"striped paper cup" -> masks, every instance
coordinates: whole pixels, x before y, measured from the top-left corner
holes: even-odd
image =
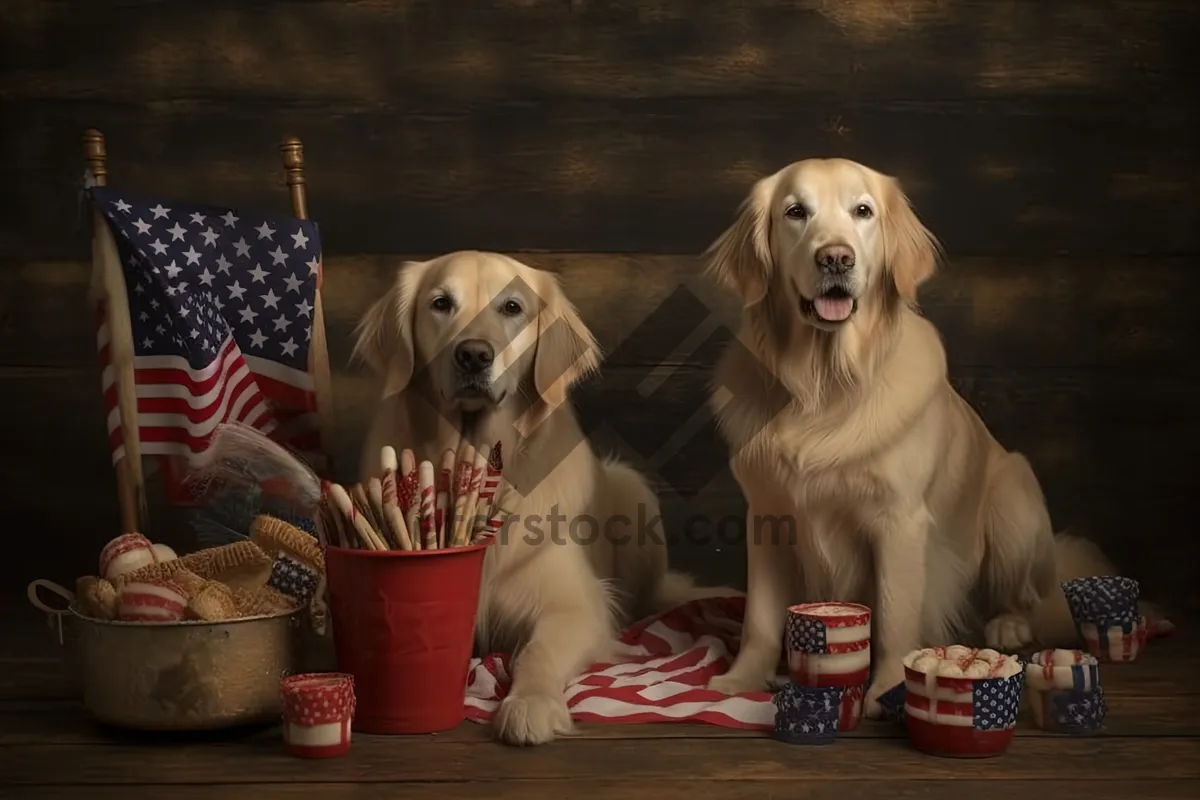
[[[1078,650],[1043,650],[1034,654],[1026,667],[1026,682],[1029,704],[1035,725],[1042,730],[1080,735],[1093,733],[1101,729],[1107,711],[1099,678],[1099,662],[1096,657]]]
[[[1013,737],[1025,676],[1019,662],[1014,660],[1016,672],[1004,677],[974,678],[957,678],[924,673],[913,668],[913,663],[921,651],[915,651],[905,657],[905,723],[910,743],[920,751],[933,755],[952,757],[988,757],[1000,755],[1007,749]]]
[[[787,627],[787,649],[789,673],[792,680],[800,685],[821,686],[863,686],[870,676],[870,660],[871,610],[865,606],[852,603],[827,602],[796,605],[788,608]]]
[[[787,646],[788,669],[792,682],[803,686],[844,688],[839,715],[841,730],[848,731],[856,729],[861,718],[864,688],[870,677],[870,609],[860,604],[828,602],[797,605],[789,608],[787,626]]]

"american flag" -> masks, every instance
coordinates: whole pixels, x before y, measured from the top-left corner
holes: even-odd
[[[138,435],[143,455],[187,460],[205,450],[218,423],[238,421],[252,426],[308,457],[319,450],[314,383],[308,369],[309,345],[321,265],[321,247],[316,223],[294,218],[244,217],[232,209],[206,207],[138,196],[106,187],[92,187],[89,195],[113,232],[124,275],[132,328]],[[97,310],[97,342],[103,374],[102,383],[113,462],[121,460],[124,450],[115,374],[110,355],[110,333],[103,302]]]
[[[619,663],[596,664],[569,684],[565,693],[572,718],[578,721],[622,724],[656,722],[704,723],[735,729],[773,731],[776,708],[770,691],[750,692],[733,696],[705,689],[710,679],[727,671],[736,652],[745,605],[744,597],[718,597],[693,601],[634,625],[620,637],[625,652]],[[507,654],[493,654],[472,661],[466,695],[466,718],[482,723],[490,720],[506,694],[511,682],[510,662]]]

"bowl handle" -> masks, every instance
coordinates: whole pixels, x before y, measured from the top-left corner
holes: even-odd
[[[60,646],[64,643],[62,618],[69,612],[70,605],[76,600],[74,593],[62,586],[46,579],[36,579],[27,586],[27,595],[31,604],[48,615],[47,619],[48,623],[56,627]],[[38,588],[44,588],[66,600],[68,605],[63,608],[53,608],[42,601],[38,595]]]

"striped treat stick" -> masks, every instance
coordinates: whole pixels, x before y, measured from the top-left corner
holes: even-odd
[[[361,483],[357,483],[347,489],[356,509],[360,515],[364,517],[373,530],[377,533],[380,531],[380,522],[373,514],[365,487]]]
[[[400,476],[398,480],[398,494],[401,500],[406,526],[409,531],[416,550],[424,549],[423,538],[420,533],[420,522],[419,481],[417,461],[413,450],[405,448],[401,453],[400,468]]]
[[[366,488],[367,496],[374,519],[378,521],[376,528],[385,542],[389,544],[389,550],[392,543],[396,541],[395,535],[392,531],[390,522],[384,513],[382,498],[382,480],[377,477],[370,477]]]
[[[332,536],[335,535],[330,529],[331,524],[327,517],[324,503],[322,502],[317,505],[313,518],[316,536],[319,544],[322,548],[328,547],[332,540]]]
[[[435,526],[435,483],[434,468],[431,461],[426,460],[420,463],[418,472],[419,488],[419,521],[424,550],[432,550],[437,548],[437,542]]]
[[[471,533],[472,537],[483,531],[496,513],[499,507],[498,502],[501,495],[507,488],[502,476],[497,475],[492,484],[491,494],[485,501],[481,491],[480,509],[475,516],[475,526]]]
[[[464,440],[460,444],[455,469],[454,492],[454,512],[452,526],[448,532],[447,539],[452,540],[462,522],[466,509],[466,503],[468,498],[471,475],[475,454],[474,447]]]
[[[443,454],[440,466],[436,478],[436,493],[435,516],[436,531],[439,547],[444,544],[449,523],[449,508],[452,477],[454,465],[454,450],[447,449]]]
[[[382,486],[383,513],[387,520],[396,541],[402,550],[413,550],[413,544],[408,531],[399,502],[396,475],[398,464],[395,449],[389,446],[384,446],[381,452],[381,462],[384,472]]]
[[[349,494],[344,487],[333,482],[329,488],[329,494],[334,504],[349,523],[367,549],[374,550],[385,550],[383,543],[377,539],[375,533],[365,518],[358,513]]]
[[[353,539],[346,527],[345,521],[337,508],[330,495],[331,482],[327,480],[322,480],[322,497],[321,506],[324,510],[332,535],[331,540],[336,546],[344,548],[354,548]]]
[[[471,543],[475,545],[481,544],[495,537],[502,529],[506,521],[514,513],[512,508],[517,498],[511,491],[506,489],[500,494],[496,503],[496,511],[492,514],[483,530],[473,536]]]
[[[456,526],[455,534],[452,546],[456,547],[465,545],[469,539],[474,524],[473,520],[476,513],[484,473],[487,466],[487,453],[481,450],[476,453],[474,462],[472,466],[470,484],[463,518]]]
[[[502,470],[501,445],[498,441],[489,455],[480,492],[479,505],[475,514],[469,534],[473,535],[484,528],[493,511],[497,492],[502,484]]]

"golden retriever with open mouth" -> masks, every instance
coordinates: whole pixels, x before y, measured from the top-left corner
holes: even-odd
[[[598,345],[553,275],[496,253],[465,251],[402,265],[391,288],[363,316],[356,332],[356,352],[385,382],[365,443],[361,467],[362,476],[379,474],[381,447],[412,448],[417,458],[438,463],[445,450],[457,450],[461,438],[484,451],[501,442],[505,479],[517,496],[512,518],[486,556],[476,628],[477,649],[513,653],[513,683],[493,722],[500,739],[513,744],[540,744],[573,729],[564,694],[567,683],[595,661],[612,659],[620,625],[706,592],[669,568],[663,530],[639,530],[642,520],[657,520],[659,501],[643,477],[628,465],[595,455],[568,401],[569,390],[601,364]]]
[[[738,338],[718,363],[713,401],[722,434],[731,448],[731,467],[747,501],[748,592],[740,652],[728,673],[711,680],[710,687],[730,694],[764,688],[775,674],[788,604],[803,601],[857,601],[874,609],[875,674],[863,705],[868,717],[879,717],[878,695],[903,680],[902,656],[917,647],[950,644],[981,632],[988,646],[1009,651],[1037,641],[1047,645],[1078,641],[1058,581],[1113,572],[1100,551],[1084,539],[1054,534],[1042,491],[1027,459],[1002,447],[948,380],[944,348],[935,327],[915,311],[916,288],[933,275],[941,253],[938,242],[916,217],[896,180],[858,163],[839,159],[811,159],[791,164],[755,184],[733,223],[708,249],[710,273],[745,302]]]

